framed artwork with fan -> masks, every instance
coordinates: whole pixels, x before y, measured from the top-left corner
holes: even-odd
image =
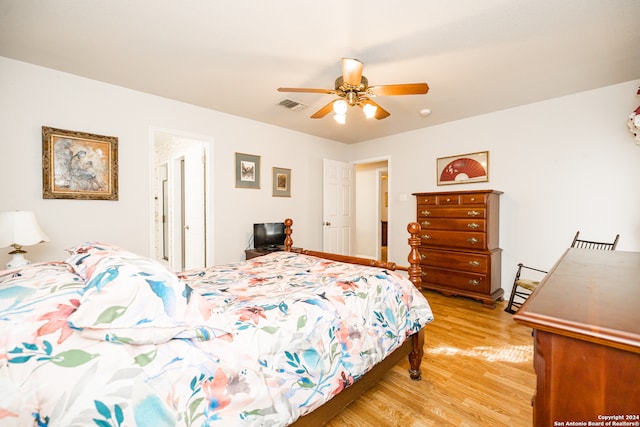
[[[489,174],[489,151],[480,152],[437,158],[437,185],[443,185],[458,184],[480,182],[487,182]]]
[[[235,153],[235,157],[236,169],[235,174],[236,184],[236,188],[243,188],[260,189],[260,156],[241,153]]]

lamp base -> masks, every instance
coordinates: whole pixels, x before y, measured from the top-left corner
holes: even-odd
[[[31,262],[24,257],[25,252],[27,251],[16,251],[18,250],[10,252],[11,255],[13,255],[11,260],[6,264],[6,268],[8,269],[25,266],[30,264]]]

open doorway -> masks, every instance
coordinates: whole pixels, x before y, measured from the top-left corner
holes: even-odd
[[[389,196],[388,192],[389,188],[388,183],[388,168],[385,168],[378,171],[379,189],[379,200],[380,218],[381,226],[380,230],[381,234],[380,251],[380,255],[379,260],[388,261],[388,216]]]
[[[152,130],[153,158],[153,214],[152,251],[154,258],[165,261],[173,271],[182,271],[195,268],[203,268],[212,263],[211,213],[211,179],[210,140],[178,134],[177,132]]]
[[[355,164],[355,240],[356,252],[358,256],[384,260],[388,260],[387,239],[388,219],[389,215],[388,210],[389,171],[388,160],[379,160]]]

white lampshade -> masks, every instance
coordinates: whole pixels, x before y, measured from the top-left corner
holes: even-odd
[[[345,115],[347,111],[348,107],[347,101],[343,100],[336,100],[333,105],[333,109],[337,116],[338,115]]]
[[[363,110],[366,118],[369,119],[375,117],[376,112],[377,110],[377,106],[370,104],[366,104],[363,106]]]
[[[29,261],[25,259],[23,255],[26,251],[22,250],[22,246],[29,246],[49,241],[49,237],[44,233],[38,224],[33,211],[9,211],[0,213],[0,247],[12,246],[15,250],[9,253],[13,255],[13,259],[7,264],[7,268],[11,268],[23,265],[29,264]]]

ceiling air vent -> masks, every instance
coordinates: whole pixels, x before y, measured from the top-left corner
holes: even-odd
[[[308,106],[299,102],[289,99],[285,99],[277,104],[293,111],[299,111],[303,109],[308,107]]]

